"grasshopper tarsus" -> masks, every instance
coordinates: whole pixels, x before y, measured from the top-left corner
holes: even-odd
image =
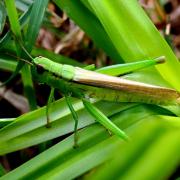
[[[51,124],[50,123],[46,123],[45,127],[47,128],[51,128]]]
[[[75,149],[79,147],[78,142],[78,136],[77,129],[74,133],[74,143],[73,148]]]
[[[74,143],[73,148],[76,149],[80,146],[79,145]]]
[[[49,114],[47,112],[46,117],[47,115],[46,119],[47,117],[46,121],[47,119],[45,127],[47,128],[51,128],[50,117],[49,119]]]
[[[112,132],[110,130],[106,129],[110,137],[111,135],[112,137]]]

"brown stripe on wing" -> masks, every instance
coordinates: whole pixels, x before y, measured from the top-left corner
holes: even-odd
[[[171,99],[177,99],[180,97],[180,93],[172,89],[168,88],[161,87],[147,84],[129,80],[124,79],[116,77],[106,75],[91,71],[90,71],[76,67],[75,74],[74,78],[72,79],[75,81],[84,84],[91,85],[99,87],[103,87],[111,89],[127,91],[127,92],[131,92],[144,95],[147,96],[152,96],[160,98]]]

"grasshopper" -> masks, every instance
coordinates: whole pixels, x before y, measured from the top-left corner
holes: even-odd
[[[77,140],[77,132],[78,118],[76,113],[70,101],[69,96],[72,90],[70,87],[71,86],[75,87],[74,93],[76,97],[81,98],[85,107],[92,115],[96,117],[101,116],[98,121],[109,130],[118,136],[126,140],[128,139],[128,136],[114,124],[94,106],[89,102],[89,98],[109,101],[124,102],[140,102],[149,104],[166,105],[173,104],[180,105],[180,93],[173,89],[148,84],[125,79],[108,75],[103,74],[85,69],[69,65],[56,63],[47,58],[43,57],[37,57],[33,59],[33,63],[38,67],[40,67],[47,71],[57,78],[62,79],[70,84],[66,85],[66,83],[59,88],[65,95],[66,101],[72,114],[75,121],[75,129],[74,127],[75,135],[75,139],[74,141],[76,146]],[[164,62],[164,56],[153,60],[154,64],[160,63]],[[50,97],[48,101],[48,105],[51,101],[53,92],[54,92],[54,87],[50,93]],[[108,68],[105,68],[100,71],[103,73],[108,73]],[[49,127],[48,109],[47,107],[47,124]],[[77,91],[84,89],[84,91],[78,94]],[[49,78],[45,78],[44,82],[47,83],[48,79]],[[115,70],[119,66],[114,66]],[[105,119],[102,122],[101,118]],[[52,79],[48,81],[54,81]],[[49,107],[49,105],[46,106]]]
[[[142,68],[148,67],[152,65],[163,63],[166,59],[163,57],[137,62],[124,65],[115,65],[108,67],[103,68],[99,70],[93,71],[88,70],[90,67],[82,68],[76,67],[69,65],[57,63],[47,58],[43,57],[36,57],[35,59],[31,58],[33,62],[27,62],[34,67],[35,71],[35,75],[37,79],[40,83],[46,83],[52,87],[48,101],[46,111],[47,122],[46,126],[50,128],[49,108],[50,104],[53,100],[55,88],[59,89],[64,95],[68,106],[70,110],[75,121],[74,132],[74,146],[77,147],[77,137],[78,117],[74,109],[70,99],[71,95],[81,99],[85,107],[89,112],[92,115],[107,129],[111,132],[125,140],[129,139],[125,132],[120,129],[114,124],[100,111],[92,104],[88,101],[92,99],[95,100],[101,100],[121,102],[137,102],[150,104],[165,105],[171,105],[169,104],[180,105],[180,93],[173,89],[138,82],[117,77],[113,77],[115,76],[130,72],[127,69],[128,65],[132,71]],[[42,75],[37,72],[39,67],[44,69],[45,71]],[[109,68],[113,76],[109,76]]]

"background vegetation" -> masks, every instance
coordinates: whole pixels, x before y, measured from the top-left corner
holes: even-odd
[[[56,100],[50,107],[51,128],[45,128],[46,120],[45,107],[50,88],[44,84],[38,84],[37,79],[33,76],[30,65],[18,60],[17,56],[30,61],[26,53],[21,49],[21,43],[33,57],[41,55],[45,56],[56,62],[81,66],[94,63],[99,67],[115,63],[121,63],[132,62],[164,55],[167,59],[165,64],[124,75],[125,78],[173,88],[180,91],[180,64],[178,59],[179,53],[178,29],[179,25],[176,18],[180,16],[174,13],[178,7],[178,1],[134,1],[82,0],[78,1],[64,0],[55,0],[51,1],[45,0],[6,0],[0,2],[0,31],[1,35],[0,46],[0,54],[1,82],[7,80],[13,74],[14,78],[5,86],[1,87],[0,92],[1,99],[0,104],[0,150],[1,160],[0,171],[1,179],[72,179],[76,178],[85,179],[166,179],[170,177],[174,179],[178,178],[178,170],[180,159],[180,121],[179,117],[180,113],[179,106],[166,106],[166,107],[136,103],[97,102],[96,106],[106,114],[112,121],[126,132],[132,138],[131,142],[127,143],[115,136],[109,136],[105,128],[98,124],[85,110],[80,100],[72,98],[73,105],[78,114],[79,122],[78,128],[79,148],[73,149],[73,137],[74,123],[70,112],[59,91],[56,92]],[[146,13],[152,18],[157,28],[148,17]],[[157,29],[158,28],[164,34],[165,40]],[[170,34],[167,30],[171,27]],[[176,53],[171,50],[170,45]]]

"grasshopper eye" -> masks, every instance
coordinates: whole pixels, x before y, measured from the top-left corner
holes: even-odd
[[[38,74],[43,74],[44,72],[44,68],[40,65],[35,66],[37,67],[37,70]]]

